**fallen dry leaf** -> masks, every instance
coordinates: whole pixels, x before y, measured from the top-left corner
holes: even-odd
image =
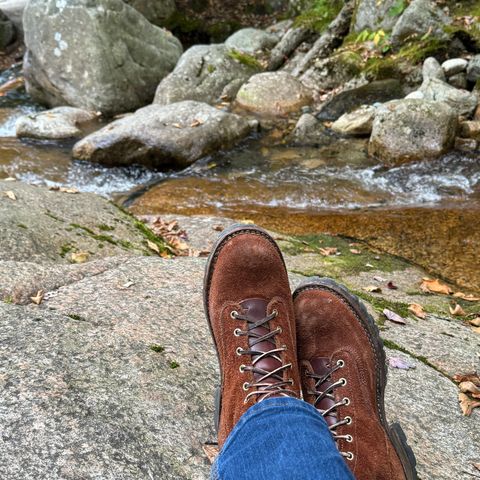
[[[220,232],[222,232],[224,229],[225,228],[221,225],[215,225],[214,227],[213,225],[213,230]]]
[[[471,381],[464,381],[459,384],[459,388],[462,393],[480,394],[480,387],[476,385]]]
[[[388,309],[383,309],[383,313],[388,320],[399,324],[406,324],[406,323],[405,319],[396,313]]]
[[[454,306],[449,305],[449,310],[451,315],[456,316],[464,316],[467,314],[459,304],[455,304]]]
[[[406,361],[398,357],[389,357],[388,362],[390,367],[405,370],[414,369],[417,368]]]
[[[71,255],[71,260],[75,263],[79,263],[77,264],[84,263],[88,260],[89,257],[89,253],[87,252],[73,252]]]
[[[459,397],[458,395],[460,406],[464,416],[470,416],[474,408],[476,408],[480,407],[480,401],[470,399],[470,398],[467,394],[463,393],[459,393]]]
[[[373,279],[374,280],[378,282],[382,283],[386,281],[387,280],[382,277],[378,276],[374,276]]]
[[[394,290],[396,290],[399,288],[391,281],[390,280],[387,284],[387,288]]]
[[[364,287],[364,289],[366,292],[377,293],[381,293],[382,291],[380,287],[379,286],[371,285],[370,286]]]
[[[147,244],[148,248],[157,253],[158,254],[160,254],[160,250],[159,246],[155,243],[149,240],[147,240]]]
[[[338,249],[335,247],[324,247],[319,249],[319,253],[323,256],[329,256],[334,255],[337,253]]]
[[[49,187],[49,190],[54,191],[58,191],[62,193],[75,194],[79,193],[79,190],[75,188],[62,187],[56,186],[53,186]]]
[[[441,282],[437,279],[433,279],[424,278],[419,288],[424,292],[429,293],[438,293],[448,295],[452,294],[452,290],[445,284]]]
[[[474,333],[479,334],[480,334],[480,327],[472,327],[471,329]]]
[[[211,464],[212,464],[219,453],[219,449],[218,445],[212,444],[204,444],[203,443],[202,448],[208,459],[210,463]]]
[[[460,383],[469,381],[480,387],[480,377],[478,373],[474,372],[473,373],[461,374],[456,374],[453,376],[453,380],[458,383]]]
[[[199,126],[205,123],[204,120],[196,119],[191,123],[191,125],[190,126],[194,128]]]
[[[453,295],[455,298],[459,298],[462,299],[466,301],[475,302],[480,301],[480,297],[476,297],[471,294],[465,294],[462,292],[457,292]]]
[[[10,199],[15,201],[16,200],[17,200],[15,193],[12,191],[6,191],[5,190],[4,195]]]
[[[426,317],[426,314],[422,306],[418,304],[414,303],[414,304],[409,305],[408,310],[412,313],[417,317],[423,319],[427,318]]]
[[[350,251],[351,253],[356,255],[361,254],[361,251],[357,249],[350,249]]]
[[[180,129],[184,128],[178,123],[173,123],[172,126],[175,128]]]
[[[473,463],[473,465],[476,469],[480,471],[480,463]]]
[[[35,296],[31,297],[30,298],[34,304],[39,305],[40,305],[44,298],[44,292],[43,290],[39,290]]]
[[[469,321],[469,324],[475,327],[480,327],[480,317],[477,317]]]
[[[121,289],[127,289],[134,285],[134,282],[130,281],[127,281],[127,282],[119,287]]]

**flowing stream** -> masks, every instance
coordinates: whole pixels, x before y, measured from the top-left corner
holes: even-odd
[[[293,233],[309,233],[320,229],[364,239],[377,246],[427,266],[433,266],[434,271],[473,288],[480,288],[478,261],[480,205],[480,152],[469,154],[454,152],[436,160],[420,162],[387,169],[366,155],[366,141],[357,139],[339,140],[330,146],[321,148],[293,148],[267,145],[259,138],[249,139],[233,150],[203,159],[183,171],[157,172],[136,165],[128,168],[107,168],[85,162],[73,161],[70,155],[73,142],[51,142],[31,140],[18,140],[15,136],[15,122],[18,117],[42,109],[30,100],[22,87],[0,97],[0,178],[13,177],[28,183],[74,187],[82,191],[93,192],[128,203],[135,212],[143,214],[172,213],[183,214],[202,213],[252,219],[270,227]],[[13,69],[0,74],[0,85],[19,74],[18,70]]]

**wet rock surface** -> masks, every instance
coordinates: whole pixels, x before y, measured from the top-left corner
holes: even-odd
[[[457,118],[453,109],[443,102],[435,102],[420,100],[410,99],[390,102],[379,108],[374,121],[369,146],[369,153],[389,165],[393,165],[435,157],[447,152],[453,144],[458,126]]]
[[[225,94],[228,98],[233,99],[241,85],[253,75],[258,72],[258,67],[244,64],[237,60],[231,49],[222,44],[212,45],[199,45],[192,47],[183,54],[172,73],[165,78],[158,86],[153,103],[161,105],[187,100],[194,100],[212,104],[224,100]]]
[[[255,120],[222,111],[203,103],[191,101],[186,101],[164,106],[155,104],[141,109],[133,114],[120,119],[81,140],[74,146],[73,153],[75,158],[100,163],[106,165],[121,165],[140,164],[150,167],[174,166],[183,167],[210,153],[233,145],[251,133],[258,126]]]
[[[61,139],[81,136],[82,132],[81,126],[86,123],[91,122],[98,117],[98,113],[71,107],[57,107],[57,108],[27,115],[18,119],[16,123],[16,135],[19,137],[26,137],[42,139]]]
[[[42,0],[29,3],[24,13],[25,42],[28,50],[24,67],[27,89],[30,95],[39,102],[52,106],[69,105],[110,115],[136,109],[151,101],[158,83],[173,69],[182,52],[182,45],[171,33],[151,24],[137,11],[119,0],[102,0],[93,4],[85,0],[74,2],[56,2],[52,0]],[[138,31],[142,31],[141,39],[138,38]]]
[[[187,257],[170,260],[140,256],[102,259],[84,265],[52,266],[37,264],[20,277],[2,276],[2,281],[17,284],[18,298],[25,298],[25,292],[43,288],[48,292],[41,305],[13,305],[0,301],[0,313],[2,317],[0,374],[4,395],[11,408],[0,414],[3,442],[0,456],[6,480],[23,480],[26,475],[40,479],[122,478],[208,479],[209,464],[202,448],[203,443],[213,440],[213,393],[218,374],[217,362],[203,312],[201,289],[205,259]],[[480,440],[477,427],[478,411],[469,418],[461,416],[457,401],[458,389],[446,375],[468,368],[478,349],[478,338],[466,326],[442,313],[449,301],[445,297],[432,295],[428,301],[432,312],[423,320],[408,318],[406,326],[384,325],[382,335],[390,340],[387,357],[401,358],[414,368],[407,371],[390,368],[386,397],[388,419],[401,423],[416,454],[420,478],[430,480],[461,478],[467,472],[473,475],[478,453],[475,448]],[[399,290],[378,295],[396,305],[423,297],[411,293],[425,272],[393,259],[389,273],[379,270],[354,275],[341,266],[335,276],[355,291],[382,274],[397,284]],[[317,254],[303,252],[305,245],[289,237],[275,235],[284,251],[293,287],[316,270],[328,272],[332,261]],[[189,242],[197,248],[210,248],[220,229],[234,222],[226,218],[166,216],[165,220],[178,219],[189,235]],[[444,336],[450,356],[441,356],[434,346]],[[380,322],[378,306],[373,298],[367,306]],[[0,270],[6,261],[0,260]]]

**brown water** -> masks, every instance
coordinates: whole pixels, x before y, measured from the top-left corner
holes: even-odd
[[[386,169],[366,155],[366,142],[362,140],[340,140],[326,148],[289,148],[281,145],[269,147],[267,142],[252,138],[231,152],[223,153],[202,160],[181,172],[153,172],[139,166],[127,168],[109,168],[71,160],[71,142],[20,141],[14,137],[14,122],[20,115],[41,109],[20,89],[0,98],[0,178],[13,177],[29,183],[75,187],[82,191],[94,192],[120,200],[127,200],[133,211],[140,213],[212,214],[252,220],[273,229],[290,233],[312,233],[326,231],[362,239],[384,250],[407,258],[424,266],[435,274],[451,279],[464,286],[480,290],[480,268],[478,251],[480,246],[480,153],[469,155],[454,153],[434,161],[423,162]],[[2,83],[17,72],[5,72],[0,78]]]

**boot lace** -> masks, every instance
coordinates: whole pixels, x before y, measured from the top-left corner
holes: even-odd
[[[253,397],[257,397],[258,401],[274,396],[289,396],[297,398],[297,393],[286,387],[294,385],[293,379],[283,380],[284,372],[292,368],[292,363],[284,363],[281,357],[282,352],[288,350],[285,345],[277,348],[275,342],[275,335],[282,333],[282,328],[278,326],[275,330],[270,330],[268,324],[270,321],[277,317],[278,313],[275,309],[271,314],[262,319],[255,321],[245,315],[240,314],[236,311],[231,312],[232,318],[247,322],[247,327],[245,331],[237,327],[234,331],[234,336],[245,336],[249,337],[249,349],[245,350],[240,347],[236,350],[237,355],[248,355],[252,357],[251,365],[240,365],[240,372],[251,372],[255,375],[253,383],[245,382],[242,387],[246,391],[252,389],[256,389],[247,394],[244,401],[246,403]],[[280,366],[272,370],[267,370],[258,367],[258,363],[269,357],[275,359],[280,363]],[[267,341],[272,344],[272,348],[267,351],[263,351],[255,348],[256,345]],[[255,331],[262,326],[269,331],[262,335]]]
[[[306,376],[315,379],[315,390],[307,391],[308,395],[315,395],[314,405],[324,418],[333,413],[337,413],[342,406],[350,405],[350,400],[347,396],[337,403],[334,393],[335,389],[345,386],[347,382],[346,378],[341,378],[337,381],[329,385],[323,390],[323,386],[332,376],[336,371],[344,367],[345,363],[343,360],[338,360],[335,365],[328,370],[324,375],[320,375],[306,371]],[[347,415],[344,419],[337,421],[328,427],[335,441],[344,440],[349,443],[353,442],[353,438],[351,434],[344,435],[338,434],[337,429],[344,425],[350,425],[353,419]],[[318,408],[318,404],[326,398],[336,402],[325,410]],[[354,456],[352,452],[344,452],[340,451],[341,455],[348,460],[353,460]]]

